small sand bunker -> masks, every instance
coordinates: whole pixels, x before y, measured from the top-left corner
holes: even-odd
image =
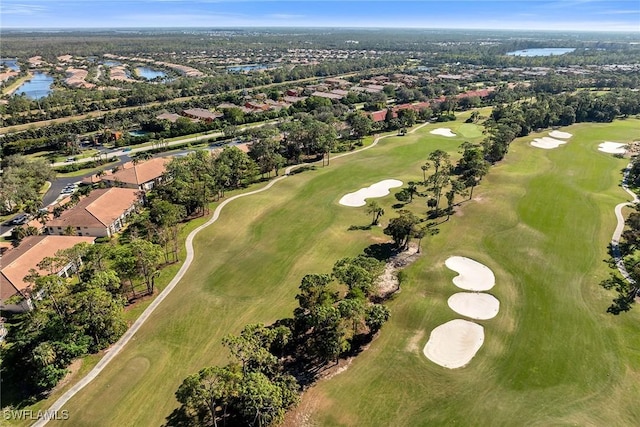
[[[366,203],[365,199],[370,198],[382,197],[388,195],[391,188],[399,187],[403,185],[403,182],[395,179],[387,179],[374,184],[366,188],[363,188],[353,193],[349,193],[345,195],[340,199],[339,204],[352,207],[357,207],[364,206]]]
[[[443,136],[448,137],[454,137],[457,135],[456,134],[452,132],[450,128],[438,128],[431,131],[430,132],[431,134]]]
[[[606,153],[615,154],[623,154],[626,152],[626,148],[627,144],[606,141],[598,145],[598,150]]]
[[[475,355],[482,345],[484,340],[484,330],[482,326],[472,322],[460,319],[455,319],[437,327],[432,331],[430,337],[423,350],[424,355],[430,360],[443,367],[451,369],[460,368],[468,364]]]
[[[500,305],[499,300],[492,295],[481,293],[471,293],[463,292],[452,295],[448,300],[449,307],[458,314],[474,319],[481,320],[486,320],[494,318],[498,314]]]
[[[453,278],[453,284],[462,289],[470,291],[486,291],[491,289],[495,284],[495,277],[492,271],[486,266],[469,258],[457,256],[449,257],[444,264],[450,269],[459,273],[459,275]]]
[[[531,143],[531,145],[538,148],[547,149],[554,149],[558,147],[563,144],[566,144],[567,141],[564,141],[549,137],[543,137],[541,138],[535,138]]]
[[[572,137],[573,136],[571,133],[554,130],[549,133],[549,136],[554,138],[567,139]]]

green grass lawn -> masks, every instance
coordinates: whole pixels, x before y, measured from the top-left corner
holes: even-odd
[[[441,226],[441,233],[423,244],[425,255],[408,269],[402,292],[389,304],[393,316],[376,341],[342,373],[306,392],[302,406],[319,425],[518,425],[522,424],[633,425],[637,418],[637,398],[640,387],[640,342],[637,338],[639,311],[616,317],[604,314],[611,297],[596,285],[606,274],[606,246],[614,227],[613,206],[626,198],[618,186],[624,161],[596,151],[596,145],[604,140],[625,141],[637,134],[638,120],[630,120],[609,125],[577,125],[565,129],[575,135],[567,145],[549,152],[527,146],[533,136],[515,142],[506,160],[494,168],[475,192],[477,200],[464,204],[460,213]],[[176,405],[173,394],[184,377],[203,367],[228,362],[221,338],[251,322],[268,323],[292,313],[298,284],[305,273],[328,273],[337,258],[359,254],[367,245],[388,239],[379,227],[369,231],[347,231],[350,225],[365,225],[370,221],[363,208],[348,208],[336,204],[342,195],[387,178],[421,181],[421,167],[430,152],[440,147],[458,157],[457,148],[464,140],[479,141],[482,136],[445,138],[427,133],[436,127],[461,127],[459,122],[430,124],[413,135],[385,139],[375,148],[340,159],[334,157],[328,167],[293,175],[266,192],[234,201],[225,208],[218,222],[195,238],[196,260],[188,273],[117,358],[88,386],[67,404],[71,425],[160,425]],[[457,316],[446,306],[446,298],[457,291],[450,281],[455,273],[444,268],[444,260],[451,255],[468,255],[488,265],[496,273],[497,285],[491,292],[502,302],[498,317],[485,322],[485,344],[467,368],[451,371],[430,362],[420,353],[432,328]],[[393,195],[378,200],[387,213],[382,223],[393,217]],[[416,199],[410,208],[425,213],[424,199]]]
[[[616,317],[604,313],[612,296],[596,285],[608,274],[606,247],[615,226],[613,207],[628,197],[618,187],[621,169],[627,162],[596,151],[597,144],[605,140],[627,141],[636,136],[639,122],[631,120],[608,125],[576,125],[564,129],[575,135],[566,146],[552,151],[537,150],[527,144],[534,136],[515,141],[506,160],[494,168],[476,192],[479,199],[464,206],[451,223],[442,226],[440,234],[424,245],[426,255],[407,270],[408,279],[396,299],[389,305],[393,316],[376,342],[343,373],[309,391],[301,406],[320,425],[480,425],[606,425],[631,426],[640,423],[636,398],[640,389],[640,341],[638,337],[639,310]],[[496,273],[496,286],[490,292],[502,301],[500,313],[492,320],[478,322],[485,327],[485,344],[466,368],[447,371],[424,358],[422,351],[432,328],[459,316],[447,307],[446,299],[458,290],[450,280],[457,274],[444,267],[445,258],[454,255],[467,255],[488,265]]]

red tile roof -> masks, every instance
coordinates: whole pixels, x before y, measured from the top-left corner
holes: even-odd
[[[110,188],[108,189],[100,189],[92,191],[89,196],[80,200],[76,206],[63,212],[60,216],[47,222],[46,227],[62,227],[63,229],[69,226],[76,227],[80,227],[101,228],[109,226],[135,203],[140,199],[139,190],[126,188]]]
[[[155,180],[164,174],[166,170],[166,165],[170,162],[170,158],[154,158],[137,164],[129,163],[123,165],[123,168],[114,173],[102,177],[102,180],[106,182],[119,182],[139,186],[145,183]]]
[[[96,237],[82,236],[57,236],[39,235],[39,236],[26,236],[18,247],[7,251],[1,258],[0,281],[0,299],[4,300],[26,289],[28,285],[23,278],[28,275],[30,270],[34,269],[42,275],[49,274],[49,271],[45,271],[38,268],[37,264],[47,257],[53,257],[57,251],[67,249],[72,247],[76,244],[84,242],[92,243]]]

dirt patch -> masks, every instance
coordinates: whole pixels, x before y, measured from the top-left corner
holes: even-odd
[[[423,330],[419,330],[408,340],[406,348],[406,351],[409,352],[413,353],[419,351],[420,349],[419,343],[421,342],[424,336],[424,332]]]
[[[78,372],[82,366],[83,362],[83,358],[78,358],[73,361],[68,367],[69,372],[65,376],[48,394],[52,394],[61,389],[65,387]]]
[[[419,248],[414,244],[410,244],[409,248],[391,257],[385,265],[384,272],[378,279],[377,288],[378,286],[378,294],[383,300],[389,297],[393,294],[400,291],[400,284],[397,275],[398,271],[416,261],[421,254],[417,252]]]

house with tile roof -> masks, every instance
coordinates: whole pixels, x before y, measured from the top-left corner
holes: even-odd
[[[30,284],[23,279],[34,270],[41,275],[56,274],[60,276],[66,276],[74,271],[76,266],[74,261],[64,266],[54,266],[55,270],[43,269],[38,266],[46,257],[54,257],[58,251],[68,249],[79,243],[85,243],[92,244],[96,238],[88,236],[59,236],[39,235],[25,237],[17,248],[10,249],[3,254],[0,260],[0,310],[7,311],[24,311],[31,308],[30,299]],[[17,295],[24,298],[23,303],[13,304],[5,304],[6,300]]]
[[[48,235],[66,235],[71,231],[78,236],[111,237],[123,227],[127,217],[140,205],[141,192],[136,189],[115,187],[106,189],[98,189],[93,191],[86,197],[80,200],[77,205],[65,211],[57,218],[51,220],[46,223],[46,230]]]
[[[166,171],[166,165],[170,162],[170,158],[163,157],[159,158],[155,158],[135,164],[131,162],[124,164],[119,169],[114,172],[103,175],[100,179],[108,185],[114,187],[130,188],[140,190],[149,190],[162,180],[163,175]]]

